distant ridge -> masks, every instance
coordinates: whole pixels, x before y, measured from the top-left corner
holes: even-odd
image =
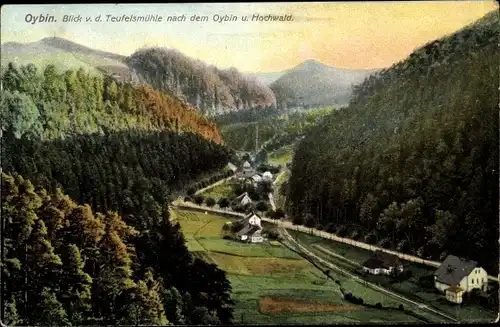
[[[286,72],[270,85],[276,97],[278,107],[284,108],[303,107],[313,107],[335,105],[343,105],[347,104],[352,93],[352,87],[360,83],[371,74],[381,69],[352,69],[338,68],[326,65],[314,59],[309,59]]]

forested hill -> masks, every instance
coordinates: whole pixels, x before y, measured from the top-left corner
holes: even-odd
[[[224,271],[188,253],[179,225],[169,222],[169,204],[174,194],[200,177],[221,172],[233,154],[222,145],[216,127],[195,110],[187,108],[177,100],[147,87],[137,87],[80,70],[61,73],[49,65],[41,73],[32,65],[17,67],[9,64],[2,78],[1,102],[2,146],[1,150],[2,170],[9,175],[2,175],[2,217],[6,224],[6,263],[4,273],[7,296],[2,297],[7,325],[160,325],[169,322],[173,324],[230,324],[232,319],[231,286]]]
[[[79,205],[58,189],[51,193],[42,188],[35,188],[31,182],[16,174],[10,175],[2,174],[2,216],[6,225],[2,239],[5,245],[4,254],[2,299],[5,312],[4,323],[9,326],[20,325],[60,326],[81,325],[156,325],[179,324],[227,324],[231,317],[230,287],[223,271],[194,257],[188,252],[178,225],[172,225],[168,219],[168,211],[159,209],[156,216],[150,216],[149,229],[145,231],[137,222],[135,228],[128,224],[115,212],[93,212],[88,205]],[[129,207],[135,201],[148,201],[146,193],[142,196],[131,196]]]
[[[161,93],[147,86],[133,86],[128,83],[120,83],[111,78],[98,74],[91,74],[81,68],[77,70],[68,70],[60,74],[53,65],[48,65],[41,71],[33,64],[18,67],[10,62],[2,75],[1,117],[3,122],[9,124],[18,136],[23,135],[45,139],[70,136],[75,134],[113,132],[130,129],[140,129],[148,131],[170,129],[172,130],[197,133],[210,140],[220,144],[220,136],[214,124],[195,110],[188,107],[173,97]]]
[[[356,88],[348,108],[334,112],[319,126],[311,131],[299,145],[293,160],[289,189],[292,213],[297,221],[305,213],[309,225],[319,224],[328,230],[410,253],[439,260],[449,253],[476,260],[491,274],[498,274],[498,153],[498,130],[499,22],[498,13],[490,13],[482,19],[454,34],[432,42],[412,53],[407,59],[372,77]]]
[[[231,111],[255,108],[263,108],[276,105],[276,100],[272,91],[255,78],[247,77],[234,68],[222,70],[186,56],[174,49],[160,48],[149,48],[139,50],[127,58],[127,64],[144,80],[157,89],[177,96],[206,114],[213,115]]]

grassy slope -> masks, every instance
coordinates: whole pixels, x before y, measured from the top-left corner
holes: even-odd
[[[173,210],[173,219],[179,222],[187,240],[188,248],[211,261],[227,272],[233,288],[232,295],[236,303],[235,312],[236,323],[267,323],[271,324],[332,323],[367,322],[415,322],[415,319],[400,312],[393,312],[389,314],[385,311],[360,307],[355,310],[343,310],[331,312],[313,313],[290,313],[268,314],[259,312],[259,299],[266,296],[276,298],[315,301],[321,301],[325,303],[341,305],[352,305],[344,300],[336,284],[331,280],[326,281],[324,274],[298,255],[282,246],[276,246],[268,243],[260,244],[246,244],[222,239],[220,233],[222,226],[229,218],[195,212]],[[398,305],[397,301],[378,292],[364,287],[332,272],[333,278],[342,282],[343,286],[360,294],[367,300],[378,302],[388,305]]]
[[[294,151],[294,147],[292,145],[288,145],[276,151],[269,155],[268,159],[268,163],[272,165],[280,165],[284,166],[285,165],[292,159]]]
[[[51,64],[55,64],[57,68],[63,71],[72,69],[76,70],[82,68],[87,71],[95,73],[99,73],[95,67],[112,65],[113,66],[121,66],[125,67],[125,65],[116,60],[106,58],[102,58],[92,55],[87,55],[73,54],[61,51],[54,51],[52,52],[40,52],[35,56],[31,53],[19,53],[14,56],[14,55],[2,53],[1,61],[1,65],[4,66],[11,62],[13,62],[18,65],[23,65],[32,63],[36,66],[41,68]]]

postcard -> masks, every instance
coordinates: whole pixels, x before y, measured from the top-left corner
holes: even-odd
[[[1,279],[0,319],[5,326],[204,325],[238,325],[495,323],[499,312],[499,54],[500,18],[496,1],[389,2],[98,4],[4,5],[1,9],[0,123]]]

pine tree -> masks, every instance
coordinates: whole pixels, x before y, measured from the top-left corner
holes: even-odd
[[[68,315],[68,319],[72,324],[79,325],[83,324],[90,315],[91,311],[91,294],[92,278],[83,270],[86,263],[82,259],[79,250],[76,245],[72,244],[65,247],[64,251],[63,260],[65,264],[65,268],[61,273],[59,280],[60,294],[61,302]]]
[[[61,303],[57,299],[56,294],[48,289],[47,287],[42,290],[40,307],[42,308],[41,310],[34,320],[34,324],[39,324],[43,326],[69,326],[71,325],[66,313]]]

